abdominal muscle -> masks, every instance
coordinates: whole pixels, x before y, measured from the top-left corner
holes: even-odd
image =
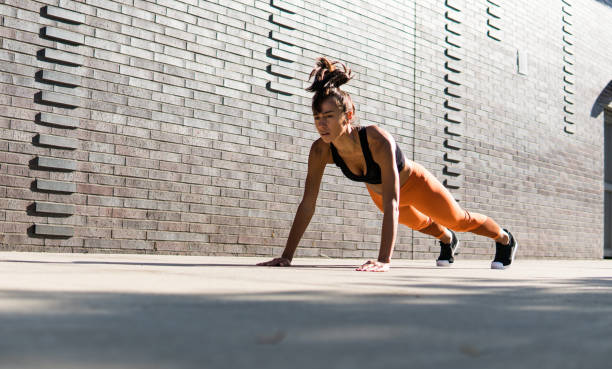
[[[412,172],[412,166],[413,162],[404,158],[405,165],[403,169],[399,173],[399,178],[400,188],[405,184],[409,177]],[[372,191],[380,195],[384,194],[383,193],[383,187],[382,183],[380,184],[370,184],[366,183],[366,186]]]

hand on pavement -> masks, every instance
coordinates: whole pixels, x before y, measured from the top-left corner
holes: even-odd
[[[286,267],[291,265],[291,261],[288,259],[284,258],[280,257],[282,258],[276,258],[266,262],[262,262],[255,265],[259,266],[277,266]]]
[[[358,268],[356,269],[357,271],[376,272],[385,272],[390,270],[390,263],[383,263],[376,260],[369,260]]]

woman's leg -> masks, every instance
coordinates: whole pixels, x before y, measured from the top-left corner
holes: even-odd
[[[399,222],[423,233],[431,235],[441,240],[441,254],[437,261],[441,262],[448,260],[450,264],[457,244],[456,238],[448,229],[463,232],[469,232],[488,237],[496,240],[496,255],[491,267],[495,269],[503,269],[510,265],[514,257],[518,244],[515,239],[492,219],[480,213],[469,212],[461,208],[449,192],[432,174],[419,164],[412,162],[412,172],[408,180],[400,190],[400,211]],[[382,211],[382,196],[367,189],[377,207]]]
[[[507,244],[509,240],[508,236],[494,220],[482,214],[468,211],[461,208],[446,188],[428,171],[418,163],[413,163],[413,172],[410,177],[411,185],[407,194],[410,204],[422,213],[428,215],[437,223],[456,231],[463,232],[469,232],[488,237],[493,239],[500,243]]]
[[[495,257],[491,265],[491,269],[505,269],[511,265],[518,247],[518,242],[508,231],[503,229],[492,219],[482,214],[467,211],[461,208],[446,188],[429,172],[419,164],[414,163],[413,169],[414,175],[414,184],[410,187],[411,195],[411,204],[421,212],[428,215],[435,221],[451,229],[466,232],[470,232],[491,238],[496,241],[496,250]]]
[[[401,191],[400,196],[399,217],[398,222],[420,232],[434,237],[446,243],[450,243],[451,235],[447,228],[434,221],[428,216],[417,210],[414,206],[407,204],[409,196],[403,192],[406,192],[404,187]],[[380,211],[383,212],[382,201],[382,196],[371,191],[367,188],[373,201]]]
[[[440,254],[436,261],[436,266],[450,266],[454,261],[454,256],[459,244],[455,235],[447,228],[434,221],[428,216],[420,212],[412,206],[405,204],[409,198],[408,190],[410,183],[407,183],[407,185],[401,189],[400,198],[399,217],[398,222],[420,232],[437,238],[440,242]],[[382,196],[381,196],[370,191],[371,197],[378,208],[383,212],[382,203]],[[403,195],[404,201],[401,200]]]

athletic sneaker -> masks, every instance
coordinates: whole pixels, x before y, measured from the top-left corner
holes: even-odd
[[[503,229],[508,235],[510,239],[509,245],[504,245],[500,243],[496,242],[496,254],[491,266],[492,269],[503,269],[508,268],[514,259],[516,252],[518,248],[518,243],[511,233],[507,229]]]
[[[454,256],[457,251],[459,246],[459,242],[455,234],[452,230],[448,230],[452,233],[452,239],[450,244],[446,244],[439,240],[439,242],[441,249],[440,254],[436,262],[437,266],[441,267],[446,266],[450,266],[454,261]]]

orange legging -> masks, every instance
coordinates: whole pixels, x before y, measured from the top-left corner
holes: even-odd
[[[412,171],[408,179],[400,189],[399,210],[399,222],[415,230],[432,235],[437,238],[441,238],[445,232],[445,227],[458,232],[470,232],[495,239],[499,238],[502,232],[501,227],[494,221],[485,215],[466,211],[459,206],[450,193],[431,173],[420,164],[409,161],[412,166]],[[383,212],[382,196],[373,192],[368,188],[369,193],[377,207]]]

